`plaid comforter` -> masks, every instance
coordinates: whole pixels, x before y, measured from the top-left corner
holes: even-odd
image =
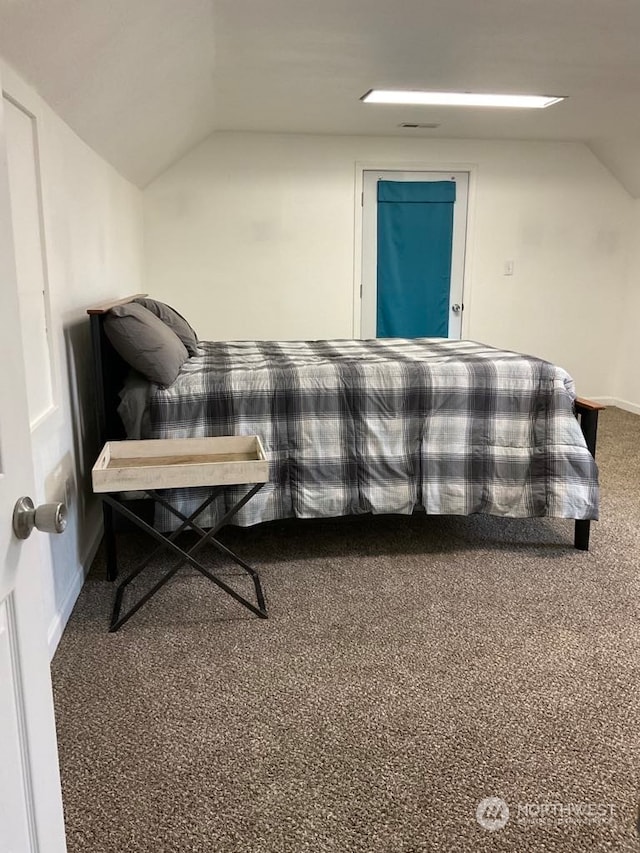
[[[573,412],[574,386],[566,371],[543,360],[470,342],[439,339],[383,339],[300,342],[201,342],[198,355],[188,360],[171,388],[155,390],[150,399],[148,438],[167,438],[259,434],[270,461],[270,481],[239,514],[235,523],[243,525],[289,517],[323,517],[362,513],[410,513],[420,505],[430,514],[487,513],[510,517],[543,516],[582,519],[598,518],[597,468],[588,450]],[[247,488],[231,486],[199,522],[210,526]],[[195,508],[203,492],[174,490],[170,495],[184,513]],[[175,524],[165,515],[156,522],[167,530]]]

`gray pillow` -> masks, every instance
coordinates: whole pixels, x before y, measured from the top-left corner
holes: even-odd
[[[195,332],[186,319],[170,306],[162,302],[144,297],[136,298],[135,302],[139,303],[150,311],[164,323],[178,336],[185,346],[190,356],[197,354],[197,347],[198,339]]]
[[[108,338],[121,357],[132,367],[151,381],[165,387],[171,385],[175,380],[183,363],[188,359],[188,353],[184,345],[172,330],[143,306],[133,302],[111,308],[104,319],[104,329]]]

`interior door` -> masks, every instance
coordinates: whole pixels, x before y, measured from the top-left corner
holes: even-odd
[[[396,301],[400,311],[408,310],[414,313],[397,327],[409,330],[403,336],[441,336],[460,339],[462,331],[463,297],[469,178],[468,172],[367,171],[363,172],[363,231],[362,254],[361,331],[362,338],[390,336],[389,322],[384,320],[381,305],[384,296],[388,317],[390,293],[385,278],[380,284],[386,288],[384,294],[378,292],[379,278],[393,272]],[[445,230],[441,218],[426,215],[421,218],[394,214],[394,210],[416,211],[420,205],[388,205],[387,201],[395,202],[397,194],[412,202],[425,200],[444,201],[446,196],[455,199],[452,206],[453,217]],[[417,279],[422,275],[426,279],[433,275],[447,279],[445,292],[433,298],[416,290]],[[411,275],[406,275],[407,295],[403,298],[401,290],[406,272],[402,267],[408,258],[413,268]],[[453,188],[451,193],[430,192],[432,187]],[[395,244],[397,252],[391,257],[388,251],[389,242]],[[402,190],[401,184],[406,184],[407,192],[393,193],[394,186]],[[379,202],[380,188],[388,188],[383,199]],[[436,305],[443,316],[434,316],[431,312]],[[423,209],[442,207],[442,205],[422,205]],[[379,241],[379,228],[384,227],[384,233]],[[424,268],[419,268],[421,257]]]
[[[62,853],[66,850],[48,652],[40,591],[39,550],[35,535],[25,540],[16,538],[12,526],[13,510],[18,498],[34,493],[29,420],[21,337],[8,180],[3,102],[0,97],[0,515],[0,762],[0,853]]]

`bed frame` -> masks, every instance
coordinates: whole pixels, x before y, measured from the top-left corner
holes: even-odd
[[[117,412],[120,392],[129,368],[110,343],[104,331],[103,320],[109,309],[148,295],[141,293],[91,307],[87,310],[90,320],[95,382],[95,392],[99,445],[95,450],[96,459],[106,441],[126,439],[123,425]],[[605,407],[599,403],[579,397],[575,402],[575,412],[578,419],[590,453],[595,458],[597,438],[598,415]],[[117,576],[114,517],[111,507],[103,503],[107,574],[108,580],[114,580]],[[575,520],[574,547],[586,552],[589,548],[590,520]],[[136,513],[144,514],[152,511],[153,501],[136,501]]]

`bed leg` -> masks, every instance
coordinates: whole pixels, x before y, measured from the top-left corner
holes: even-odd
[[[118,573],[117,564],[116,541],[115,534],[113,508],[103,501],[104,538],[106,557],[106,570],[107,580],[114,581],[117,577]]]
[[[576,414],[579,418],[580,425],[588,450],[595,459],[597,439],[598,416],[600,411],[605,408],[600,404],[578,398],[576,402]],[[574,545],[576,549],[585,551],[589,550],[590,520],[575,520],[575,528]]]
[[[576,520],[575,524],[574,547],[579,550],[588,551],[589,547],[590,527],[590,520]]]

